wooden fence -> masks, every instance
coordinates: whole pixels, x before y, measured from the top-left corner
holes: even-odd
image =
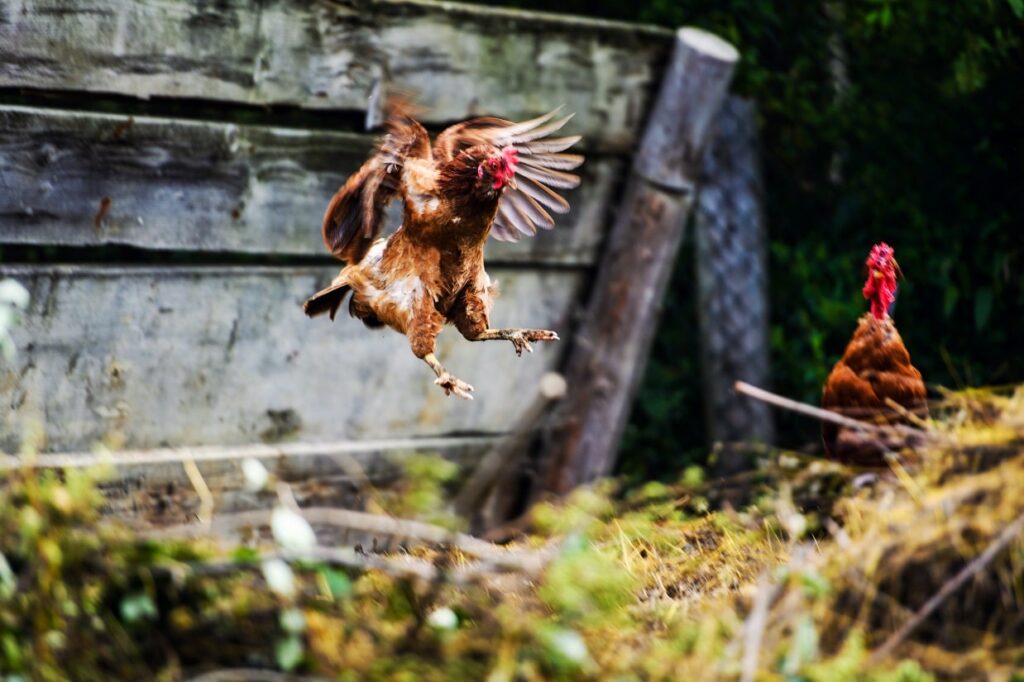
[[[342,316],[333,324],[304,318],[299,303],[335,275],[337,266],[323,254],[318,228],[326,200],[363,159],[374,137],[363,130],[370,93],[381,83],[417,93],[432,127],[485,112],[523,119],[562,104],[575,113],[570,132],[584,135],[583,184],[569,197],[574,209],[552,231],[517,243],[488,246],[489,269],[502,285],[493,320],[502,326],[539,325],[570,335],[641,125],[672,42],[672,33],[649,27],[422,1],[134,0],[40,2],[0,0],[0,277],[13,277],[29,288],[32,304],[14,335],[19,351],[13,363],[0,365],[0,450],[15,453],[32,433],[46,452],[86,452],[99,442],[130,449],[191,446],[251,447],[260,443],[308,443],[376,456],[421,449],[479,453],[480,437],[504,434],[533,400],[541,374],[557,366],[566,343],[545,345],[519,359],[506,344],[468,344],[451,330],[439,338],[439,355],[454,372],[478,387],[472,404],[445,397],[397,333],[370,330]]]

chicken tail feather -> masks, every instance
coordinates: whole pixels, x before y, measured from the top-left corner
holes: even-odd
[[[346,282],[335,282],[330,286],[318,292],[303,303],[303,309],[306,315],[312,318],[329,312],[329,318],[333,321],[339,308],[350,290],[350,285]]]

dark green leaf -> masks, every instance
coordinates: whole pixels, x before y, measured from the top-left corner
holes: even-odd
[[[151,598],[146,593],[135,593],[122,599],[120,606],[120,611],[122,619],[128,623],[134,623],[144,619],[154,619],[157,615],[157,609]]]
[[[975,328],[980,331],[985,328],[988,322],[993,306],[993,297],[992,290],[988,288],[983,288],[978,290],[975,296]]]

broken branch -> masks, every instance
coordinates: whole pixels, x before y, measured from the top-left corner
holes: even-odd
[[[974,576],[978,574],[1024,530],[1024,514],[1021,514],[1009,525],[999,535],[981,554],[970,562],[952,579],[944,584],[920,609],[882,644],[868,660],[867,667],[875,666],[890,655],[897,646],[917,627],[923,622],[950,596]]]

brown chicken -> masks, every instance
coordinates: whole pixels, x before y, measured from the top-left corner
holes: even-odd
[[[907,423],[907,412],[923,417],[927,415],[926,390],[921,374],[914,366],[890,315],[896,296],[898,277],[902,276],[892,248],[883,242],[873,247],[866,262],[867,280],[863,288],[863,296],[870,301],[870,312],[862,316],[842,358],[834,366],[824,387],[822,403],[823,407],[857,419],[886,424]],[[885,451],[899,450],[902,443],[898,438],[889,438],[824,422],[822,432],[826,455],[844,462],[868,466],[883,465]],[[892,408],[887,399],[901,406],[903,410]]]
[[[563,152],[580,140],[579,136],[551,138],[572,116],[557,118],[558,110],[519,124],[496,118],[474,118],[440,132],[432,146],[426,130],[413,118],[410,106],[401,100],[390,101],[385,133],[373,154],[330,200],[321,228],[326,248],[347,264],[330,285],[304,302],[304,311],[311,317],[327,312],[332,319],[350,292],[349,312],[370,327],[387,326],[407,336],[414,354],[429,364],[445,394],[472,400],[473,387],[450,374],[435,357],[435,339],[448,322],[470,341],[505,340],[511,342],[517,354],[532,350],[530,342],[559,340],[556,332],[539,329],[492,329],[488,320],[496,290],[484,267],[484,248],[489,236],[509,242],[555,225],[549,212],[566,213],[569,203],[551,188],[570,189],[579,185],[579,177],[568,172],[583,163],[583,156]],[[404,202],[402,225],[386,239],[379,239],[384,226],[386,206],[397,197]]]

